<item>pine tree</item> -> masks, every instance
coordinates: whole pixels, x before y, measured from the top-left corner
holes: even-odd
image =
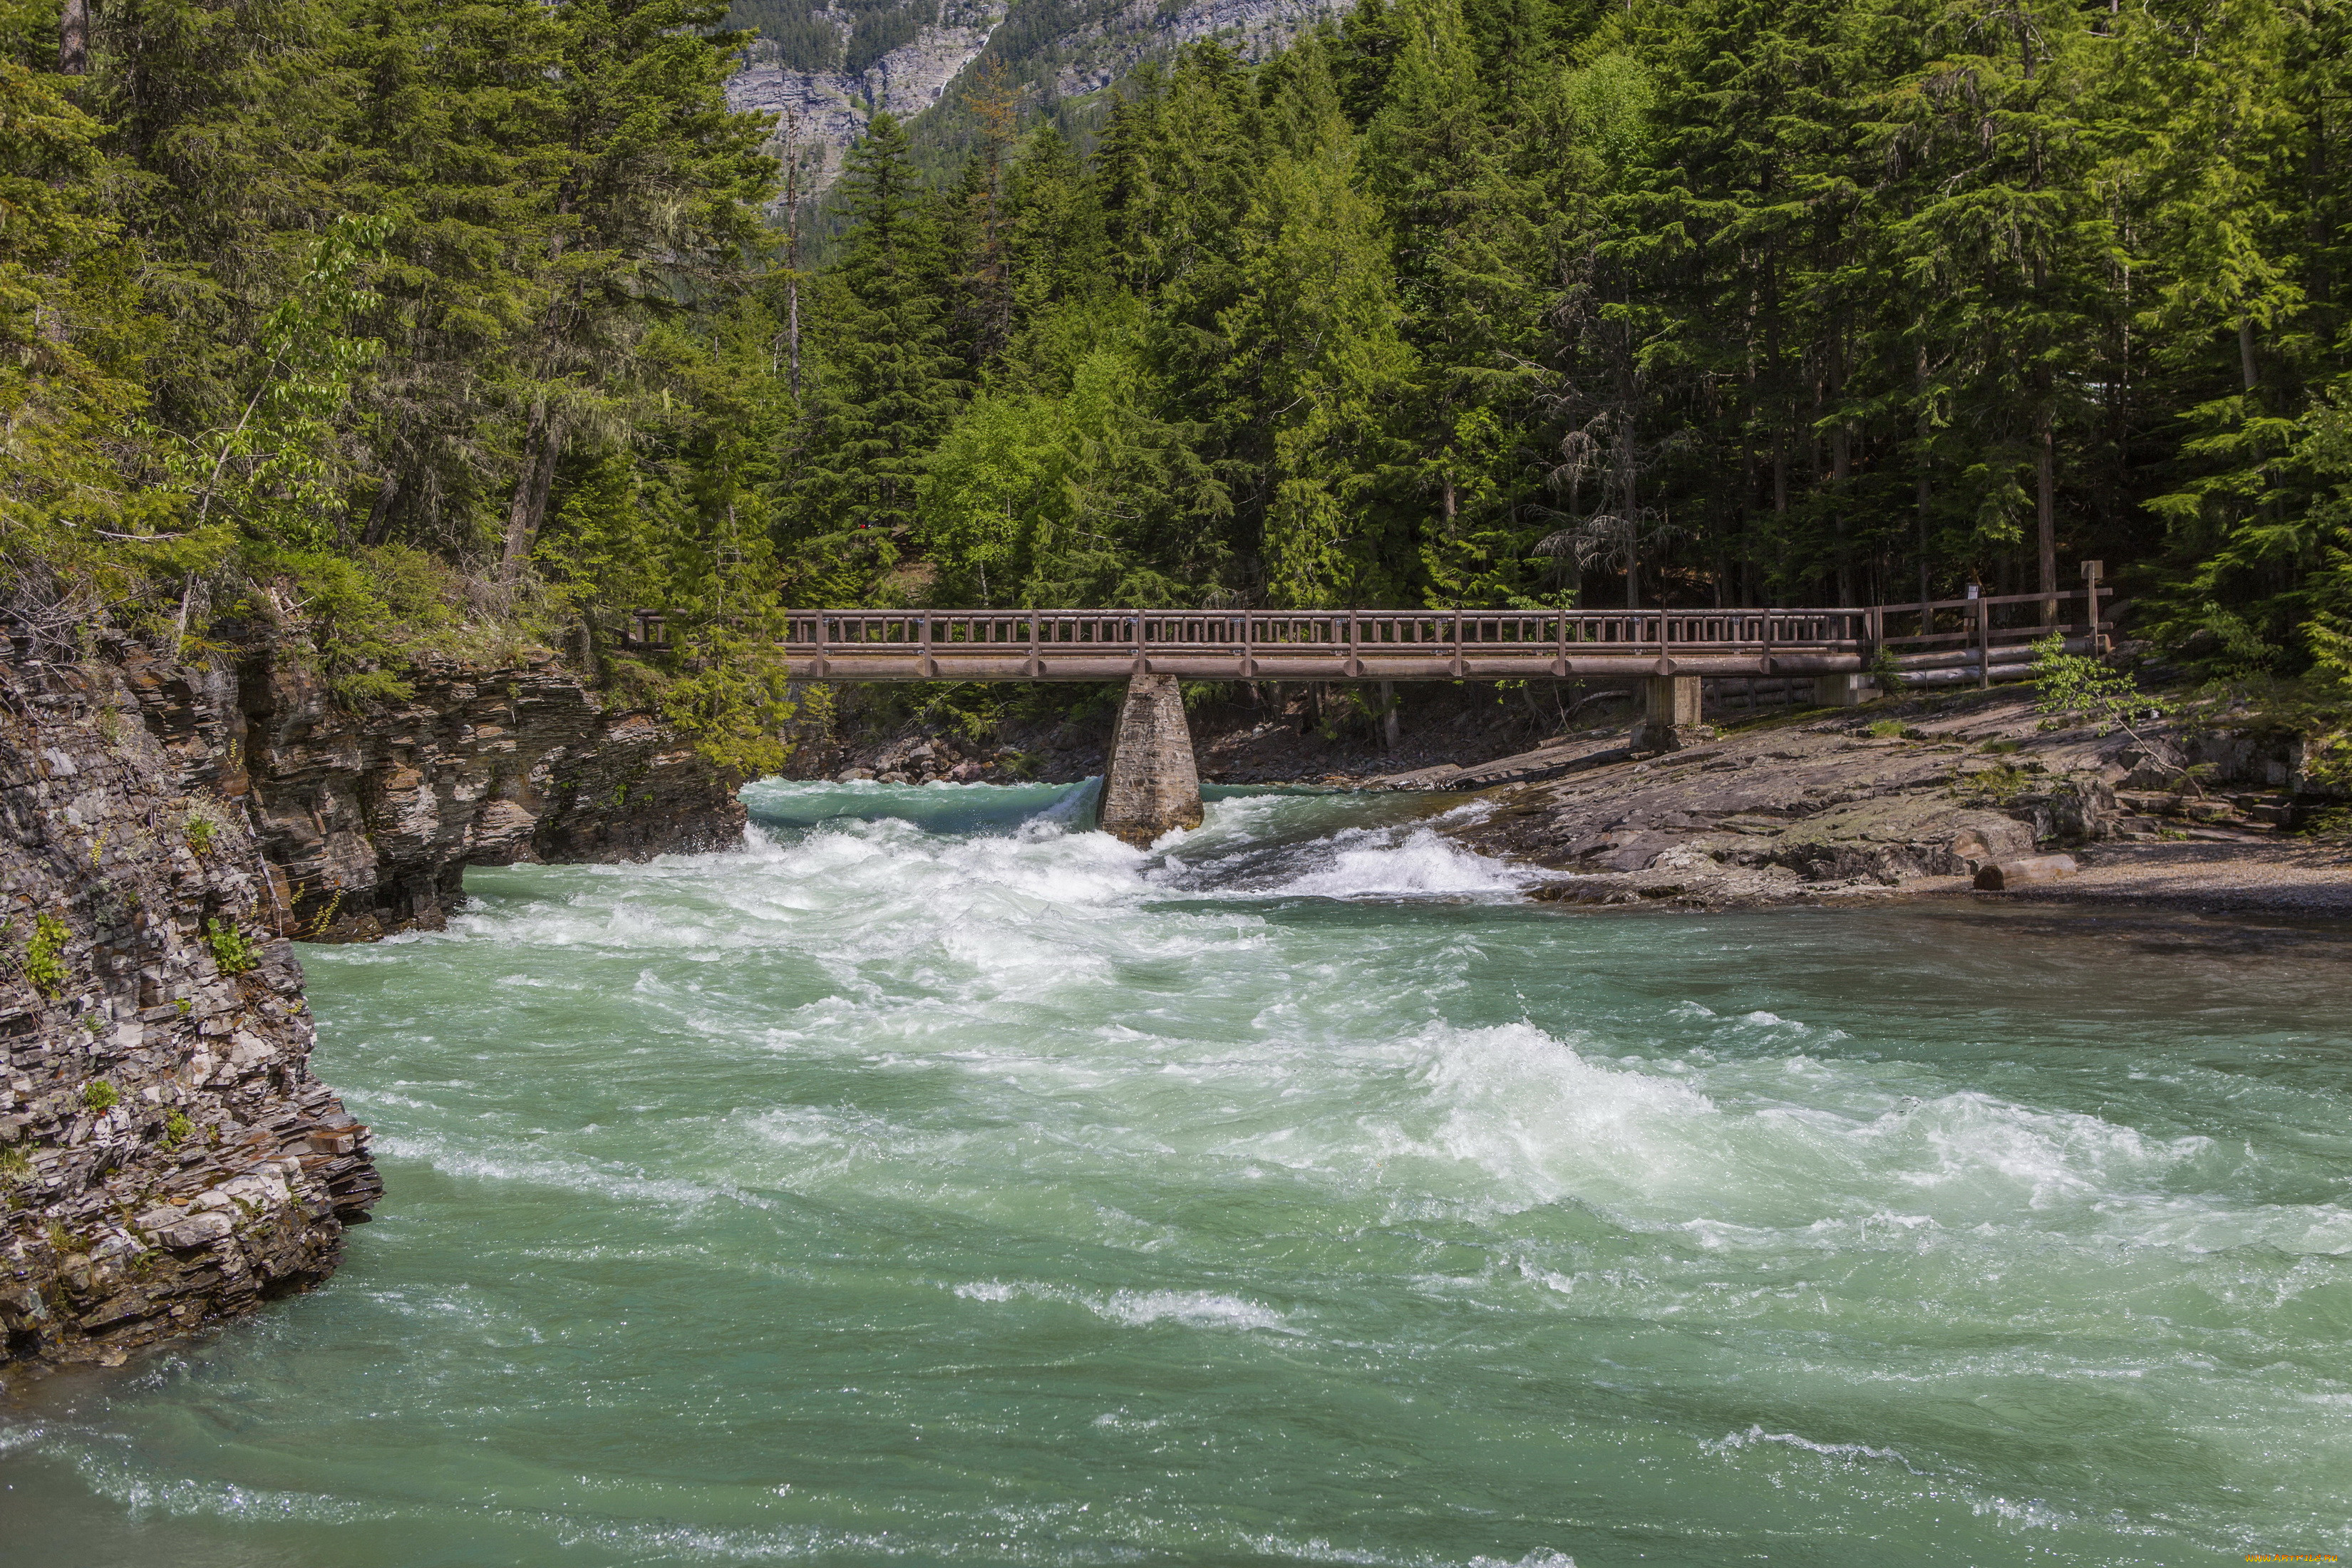
[[[946,428],[960,401],[943,321],[944,273],[937,219],[924,197],[899,123],[887,112],[876,115],[842,179],[851,223],[824,342],[824,369],[811,401],[811,456],[799,483],[800,526],[805,536],[852,545],[851,534],[866,534],[862,553],[877,571],[897,558],[888,534],[915,523],[918,489],[926,455]]]
[[[1404,421],[1414,443],[1404,480],[1435,505],[1423,528],[1423,561],[1442,603],[1482,605],[1508,600],[1521,589],[1531,528],[1518,515],[1537,468],[1524,445],[1514,437],[1538,397],[1542,293],[1535,282],[1540,260],[1532,191],[1512,177],[1509,139],[1489,121],[1457,0],[1400,0],[1393,16],[1404,40],[1387,84],[1387,100],[1365,136],[1364,183],[1386,216],[1396,286],[1421,371]]]

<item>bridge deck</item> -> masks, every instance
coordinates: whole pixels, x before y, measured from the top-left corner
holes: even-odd
[[[790,612],[783,651],[799,677],[830,680],[1102,680],[1150,673],[1200,679],[1471,680],[1568,677],[1818,675],[1864,670],[1883,647],[1906,665],[1997,663],[2053,629],[2095,634],[2089,620],[2069,624],[2041,609],[2053,599],[2077,603],[2105,589],[1864,607],[1574,612],[1532,611],[804,610]],[[667,640],[661,612],[640,611],[634,640],[657,647]],[[2001,625],[2024,605],[2032,607],[2032,625]]]

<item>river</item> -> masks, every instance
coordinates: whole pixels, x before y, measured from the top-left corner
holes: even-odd
[[[635,867],[478,869],[448,931],[303,952],[321,1033],[315,1066],[372,1127],[390,1194],[327,1288],[117,1373],[61,1373],[0,1414],[0,1563],[87,1568],[731,1563],[1990,1564],[2191,1564],[2352,1547],[2352,1075],[2346,931],[1916,905],[1718,915],[1577,913],[1526,900],[1523,875],[1439,839],[1413,798],[1227,792],[1202,829],[1152,855],[1086,831],[1070,788],[753,785],[751,847]]]

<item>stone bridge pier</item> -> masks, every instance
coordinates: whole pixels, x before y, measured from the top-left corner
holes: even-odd
[[[1177,677],[1147,673],[1130,678],[1106,761],[1097,816],[1101,829],[1135,847],[1146,847],[1171,828],[1198,826],[1204,817],[1196,760]]]

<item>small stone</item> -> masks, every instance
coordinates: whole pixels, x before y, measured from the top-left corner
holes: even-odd
[[[233,1229],[233,1223],[225,1213],[206,1212],[192,1215],[156,1233],[159,1244],[173,1250],[188,1250],[229,1236]]]

